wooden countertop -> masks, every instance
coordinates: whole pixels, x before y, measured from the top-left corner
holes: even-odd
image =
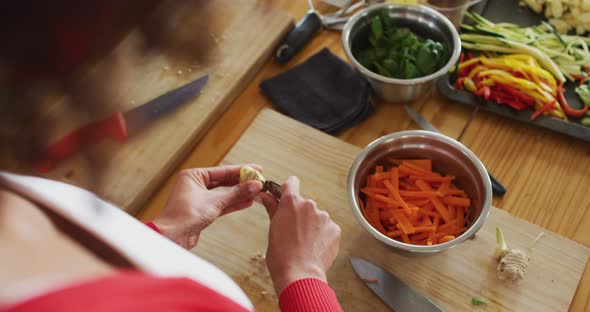
[[[470,123],[471,109],[452,103],[434,91],[411,104],[440,130],[451,137],[458,138],[478,156],[495,176],[509,190],[503,198],[494,197],[494,205],[514,215],[549,229],[586,246],[590,246],[590,166],[590,146],[581,141],[478,111]],[[337,56],[346,59],[341,44],[340,33],[324,30],[317,36],[288,65],[280,65],[270,59],[246,89],[214,125],[175,172],[185,168],[215,166],[222,159],[263,107],[272,107],[272,103],[259,92],[260,81],[282,72],[303,61],[326,46]],[[377,113],[358,125],[339,135],[341,139],[360,147],[387,133],[408,129],[417,129],[416,125],[412,123],[402,106],[376,101]],[[149,220],[157,216],[165,204],[177,175],[173,175],[163,184],[138,216],[142,220]],[[571,311],[586,311],[590,309],[590,270],[587,266],[571,306]],[[306,1],[268,0],[269,4],[290,12],[297,20],[308,10]]]

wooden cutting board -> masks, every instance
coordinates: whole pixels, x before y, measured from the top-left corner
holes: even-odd
[[[224,159],[223,164],[257,163],[264,166],[264,175],[275,181],[282,181],[290,175],[300,176],[302,195],[315,199],[321,208],[327,210],[333,219],[342,229],[340,252],[329,274],[329,279],[345,311],[388,311],[387,307],[356,277],[348,260],[349,255],[364,258],[390,271],[421,293],[431,298],[448,311],[482,310],[493,311],[567,311],[590,254],[590,250],[579,244],[494,208],[476,238],[450,250],[431,257],[409,258],[396,254],[364,231],[354,218],[347,201],[346,192],[346,179],[349,167],[361,149],[325,134],[268,109],[264,109]],[[268,218],[262,206],[255,207],[222,218],[205,231],[195,252],[218,266],[233,277],[245,290],[260,312],[277,310],[276,298],[273,294],[271,281],[263,261],[256,257],[258,252],[264,255],[267,241]],[[536,248],[525,280],[519,285],[512,285],[498,280],[495,275],[496,262],[492,257],[495,241],[495,229],[498,224],[502,226],[510,246],[524,248],[542,231],[546,233]],[[470,303],[473,296],[490,302],[486,307],[475,307]]]
[[[275,46],[292,25],[292,16],[254,0],[220,0],[216,1],[167,1],[153,14],[165,23],[150,34],[160,35],[159,40],[166,42],[165,49],[145,50],[148,43],[139,29],[131,31],[110,54],[104,57],[81,78],[79,93],[88,91],[87,101],[96,94],[108,99],[109,108],[94,107],[96,112],[90,116],[83,113],[71,114],[71,98],[67,96],[57,99],[53,104],[51,96],[46,97],[47,114],[44,118],[55,125],[47,141],[51,142],[78,127],[111,114],[115,111],[126,111],[205,74],[210,73],[210,79],[200,96],[166,117],[157,121],[137,135],[122,144],[107,140],[95,146],[85,155],[78,155],[62,162],[57,168],[45,176],[92,189],[102,197],[132,213],[136,212],[157,186],[170,172],[250,81],[261,66],[270,56]],[[8,167],[13,171],[32,173],[29,166],[17,164]],[[108,164],[108,167],[97,170],[89,160],[95,159]],[[207,54],[198,49],[208,49]],[[85,90],[91,87],[100,89]],[[207,58],[198,57],[206,54]]]

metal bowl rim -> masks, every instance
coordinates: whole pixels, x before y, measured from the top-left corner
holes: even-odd
[[[482,227],[490,212],[492,204],[492,193],[491,182],[484,166],[477,156],[470,150],[458,141],[442,134],[421,130],[407,130],[386,135],[379,138],[368,144],[363,150],[355,159],[349,171],[347,181],[347,189],[348,197],[353,213],[360,225],[374,237],[383,243],[390,246],[401,250],[419,254],[430,254],[445,250],[456,246],[475,235],[476,232]],[[467,231],[455,239],[446,243],[429,246],[414,245],[405,243],[392,239],[373,228],[361,213],[354,190],[354,181],[360,165],[370,152],[383,143],[392,140],[410,137],[429,137],[438,139],[456,148],[463,153],[473,162],[482,178],[486,195],[484,201],[481,213]]]
[[[461,50],[461,43],[459,35],[455,27],[444,15],[429,7],[422,5],[400,5],[384,3],[368,7],[359,11],[352,16],[343,27],[342,36],[342,41],[345,53],[356,68],[364,74],[372,78],[381,82],[398,84],[403,85],[414,85],[432,81],[444,75],[458,61]],[[412,79],[399,79],[383,76],[368,69],[358,62],[352,53],[348,44],[353,26],[370,13],[377,10],[386,9],[390,10],[396,8],[407,8],[411,10],[422,10],[431,15],[445,24],[451,33],[453,41],[453,52],[448,62],[441,68],[437,71],[429,75]]]

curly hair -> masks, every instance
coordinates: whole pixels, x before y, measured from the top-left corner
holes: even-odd
[[[22,0],[3,2],[0,6],[3,22],[0,33],[5,43],[0,48],[0,170],[6,170],[33,173],[26,164],[34,160],[50,138],[50,134],[59,122],[68,121],[94,120],[114,111],[110,90],[117,79],[112,79],[120,74],[120,60],[108,54],[132,31],[139,34],[140,40],[138,55],[163,51],[175,60],[190,59],[192,63],[206,61],[211,44],[207,31],[208,20],[199,20],[198,31],[190,36],[176,37],[177,30],[169,21],[182,22],[186,15],[208,5],[206,0],[180,1],[134,0],[128,1],[106,0],[76,1],[72,0],[37,1]],[[87,75],[99,60],[103,64],[100,74]],[[91,158],[91,154],[85,154],[94,170],[100,172],[100,163]]]

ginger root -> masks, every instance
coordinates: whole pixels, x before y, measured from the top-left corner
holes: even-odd
[[[495,249],[494,256],[499,262],[497,268],[497,275],[500,280],[508,280],[517,283],[523,280],[527,271],[531,255],[535,245],[544,234],[543,232],[538,235],[531,245],[526,250],[518,249],[509,249],[505,241],[503,233],[500,227],[497,227],[496,232],[496,236],[497,244]]]
[[[243,166],[240,170],[240,183],[243,183],[248,181],[252,181],[252,180],[261,182],[264,186],[266,180],[264,177],[259,171],[254,168],[250,166]]]
[[[269,180],[266,180],[260,172],[254,168],[250,166],[243,166],[240,170],[240,184],[249,181],[258,181],[262,183],[263,187],[262,192],[266,192],[272,194],[277,200],[281,198],[282,195],[281,190],[281,185]]]

